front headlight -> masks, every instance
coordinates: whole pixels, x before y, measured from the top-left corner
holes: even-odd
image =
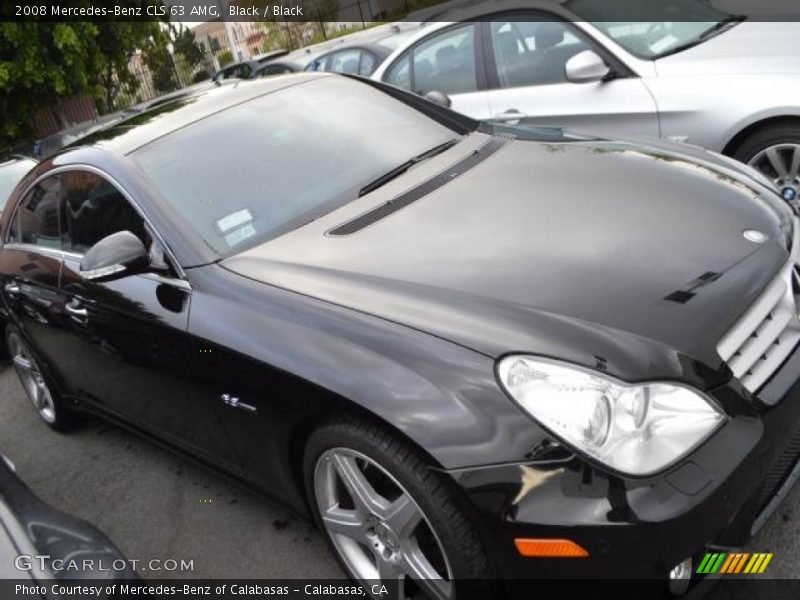
[[[627,384],[599,373],[542,358],[517,355],[503,358],[497,365],[501,384],[523,409],[552,433],[580,451],[619,472],[637,476],[652,474],[672,464],[695,448],[718,428],[725,418],[719,409],[700,393],[684,386],[668,383]]]

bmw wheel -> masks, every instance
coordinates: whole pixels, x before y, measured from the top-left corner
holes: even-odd
[[[54,430],[66,430],[74,424],[74,414],[67,408],[42,371],[35,357],[16,328],[9,326],[6,331],[6,343],[12,362],[25,392],[41,419]]]
[[[735,158],[751,166],[773,181],[787,201],[795,201],[800,193],[800,125],[788,122],[765,127],[758,130],[744,141],[735,154]]]
[[[363,584],[367,593],[372,592],[372,585],[384,586],[392,599],[427,598],[434,600],[464,599],[473,597],[490,598],[493,594],[487,584],[490,573],[489,563],[477,532],[458,499],[457,492],[443,475],[428,468],[421,454],[383,429],[365,421],[350,419],[330,423],[316,430],[309,439],[304,460],[306,482],[310,500],[317,521],[339,561],[350,576]],[[466,588],[457,588],[465,580],[472,580]]]

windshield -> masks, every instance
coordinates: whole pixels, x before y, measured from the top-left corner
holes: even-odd
[[[416,156],[456,137],[457,133],[398,100],[366,84],[347,79],[325,77],[261,96],[190,125],[133,152],[133,158],[158,187],[163,196],[221,257],[232,255],[300,226],[358,197],[360,188]]]
[[[2,210],[15,187],[24,176],[29,171],[38,163],[29,159],[15,159],[4,163],[0,163],[0,212]]]
[[[606,0],[571,0],[565,5],[580,18],[593,24],[609,37],[636,56],[647,59],[653,59],[679,49],[687,48],[704,40],[705,35],[720,24],[731,20],[732,16],[715,8],[705,0],[666,0],[655,3],[642,2],[642,0],[619,0],[611,4]]]

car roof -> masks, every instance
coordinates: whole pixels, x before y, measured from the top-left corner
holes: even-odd
[[[297,73],[250,80],[237,80],[226,85],[216,86],[180,96],[172,100],[140,113],[86,137],[73,144],[70,148],[92,146],[104,148],[119,154],[128,154],[145,145],[191,124],[235,106],[256,98],[323,77],[336,76],[325,73]]]

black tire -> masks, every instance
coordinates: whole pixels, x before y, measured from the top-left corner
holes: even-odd
[[[733,152],[733,158],[747,164],[762,151],[772,146],[784,144],[800,144],[800,121],[780,121],[757,129],[748,135]]]
[[[45,424],[55,431],[64,432],[74,428],[79,421],[78,415],[69,407],[46,370],[41,367],[39,360],[33,352],[22,334],[16,326],[9,324],[5,330],[5,345],[8,350],[10,358],[20,380],[24,393],[32,404],[38,415]],[[32,377],[40,379],[49,395],[49,401],[44,402],[47,407],[40,408],[34,399],[29,386],[34,384],[25,381],[25,371],[15,359],[20,349],[27,358],[34,373]]]
[[[441,473],[430,468],[423,453],[380,426],[356,417],[345,417],[322,424],[310,436],[306,445],[303,466],[307,497],[316,522],[325,535],[329,545],[344,571],[355,578],[340,554],[322,522],[315,489],[315,470],[322,455],[332,449],[344,448],[362,454],[376,463],[396,480],[414,500],[437,538],[449,564],[458,600],[477,598],[485,600],[495,597],[497,592],[492,585],[493,571],[483,543],[466,506],[466,499],[454,483]]]

